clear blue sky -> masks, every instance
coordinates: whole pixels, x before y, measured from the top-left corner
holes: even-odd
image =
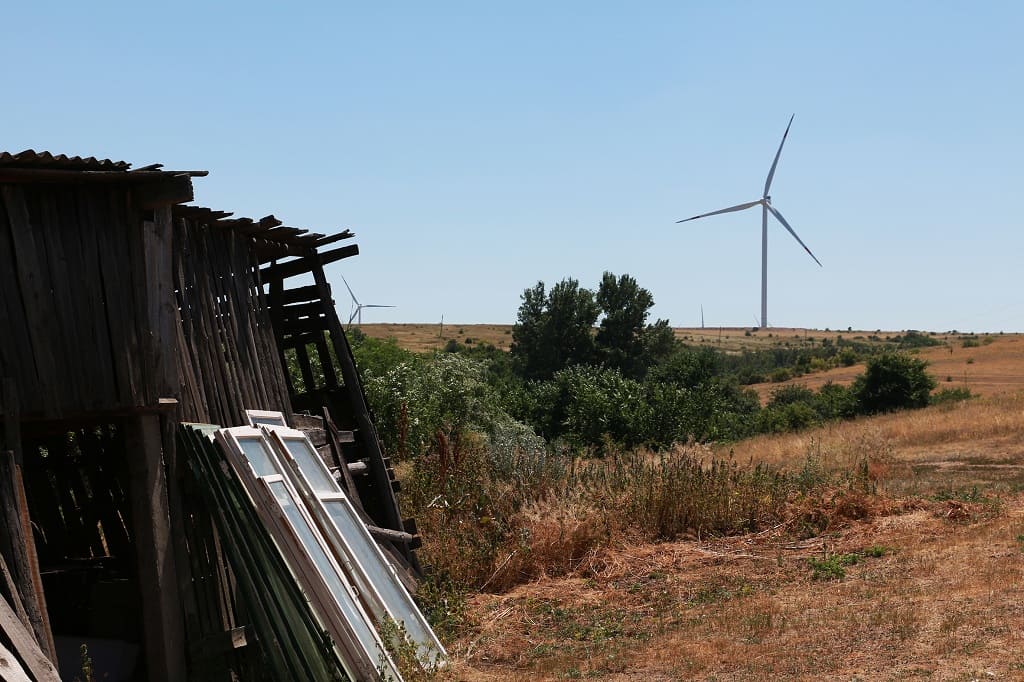
[[[760,215],[757,209],[676,226],[677,219],[757,198],[789,114],[797,114],[772,187],[773,201],[824,264],[820,269],[777,224],[769,235],[769,319],[772,325],[875,329],[1024,331],[1024,235],[1019,198],[1024,180],[1024,2],[937,2],[853,3],[627,2],[301,3],[19,3],[5,7],[0,56],[3,90],[1,150],[30,148],[211,171],[196,183],[197,203],[254,217],[273,213],[290,224],[320,231],[351,227],[363,253],[329,269],[341,310],[347,310],[342,272],[365,302],[399,306],[364,314],[366,322],[514,322],[522,290],[541,279],[550,285],[568,275],[594,287],[605,270],[631,273],[656,296],[655,314],[679,326],[698,324],[701,304],[708,325],[752,325],[760,307]]]

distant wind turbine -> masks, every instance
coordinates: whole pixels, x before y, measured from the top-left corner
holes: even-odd
[[[772,206],[769,191],[780,156],[795,114],[790,119],[772,164],[765,184],[762,199],[703,214],[698,215],[676,222],[681,223],[702,218],[725,213],[740,211],[759,205],[762,207],[762,261],[761,284],[761,328],[768,328],[767,309],[767,252],[768,214],[770,213],[783,225],[818,265],[822,265],[789,224],[779,211]]]
[[[385,308],[396,307],[393,305],[367,304],[361,304],[343,276],[342,277],[343,281],[352,299],[350,316],[348,320],[349,327],[355,321],[360,325],[362,324],[361,319],[361,313],[364,308]]]

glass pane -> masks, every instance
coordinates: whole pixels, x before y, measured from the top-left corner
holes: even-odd
[[[345,588],[323,549],[316,539],[312,530],[296,505],[285,485],[281,480],[269,484],[277,500],[289,521],[295,529],[303,546],[326,581],[332,593],[336,597],[344,592]]]
[[[284,438],[283,440],[289,452],[295,460],[315,493],[320,494],[340,492],[340,488],[318,455],[304,439],[290,438]]]
[[[250,420],[252,424],[257,425],[261,424],[282,426],[286,426],[283,417],[273,416],[250,416]]]
[[[273,458],[262,436],[254,436],[252,437],[239,437],[238,442],[244,454],[249,461],[255,471],[257,476],[265,476],[278,474]]]
[[[411,639],[422,647],[427,655],[433,646],[433,635],[424,625],[410,597],[386,564],[375,542],[366,530],[351,504],[345,500],[324,500],[323,504],[334,524],[345,540],[357,563],[366,573],[372,585],[362,587],[367,591],[375,589],[383,601],[382,605],[395,620],[403,622]]]
[[[317,540],[313,530],[300,511],[283,481],[276,481],[269,484],[275,498],[295,530],[304,549],[325,581],[344,618],[358,638],[365,650],[375,660],[379,652],[374,632],[367,623],[364,617],[321,544]]]

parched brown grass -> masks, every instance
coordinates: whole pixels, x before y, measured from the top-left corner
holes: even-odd
[[[614,680],[1024,679],[1024,393],[840,423],[800,434],[758,438],[706,453],[706,457],[731,457],[738,462],[766,462],[783,469],[865,467],[872,491],[818,504],[825,513],[846,515],[809,538],[786,520],[755,533],[726,537],[701,535],[674,542],[654,542],[626,534],[615,535],[610,543],[595,543],[558,571],[503,590],[485,589],[470,600],[468,626],[449,647],[455,659],[452,677],[467,680],[545,680],[587,678]],[[542,514],[537,520],[548,525],[549,553],[556,550],[559,522]],[[814,570],[814,566],[842,566],[842,576]]]
[[[440,323],[432,324],[363,324],[358,328],[369,337],[380,339],[394,339],[400,347],[415,352],[424,352],[443,349],[450,340],[460,344],[474,344],[478,342],[484,342],[507,351],[511,345],[511,335],[512,325],[486,324],[451,324],[446,322],[442,327]]]
[[[1019,334],[981,335],[982,342],[976,346],[964,347],[961,335],[942,335],[934,337],[944,345],[921,348],[915,355],[929,363],[928,371],[938,382],[937,389],[966,387],[975,395],[988,396],[1024,390],[1024,335]],[[860,374],[864,372],[864,364],[856,364],[849,367],[841,367],[809,374],[783,382],[759,384],[752,386],[763,399],[767,399],[776,388],[790,384],[800,384],[816,390],[829,381],[848,386]]]

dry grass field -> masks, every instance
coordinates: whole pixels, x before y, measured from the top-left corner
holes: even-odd
[[[442,349],[451,340],[461,344],[471,344],[482,341],[507,351],[511,344],[511,333],[512,325],[469,324],[463,325],[445,323],[443,329],[440,324],[365,324],[360,327],[361,331],[369,337],[383,339],[394,338],[402,348],[416,352],[422,352]]]
[[[799,468],[810,453],[826,466],[844,467],[851,459],[866,458],[879,492],[856,520],[840,524],[826,534],[801,539],[785,526],[746,536],[639,544],[623,541],[595,552],[569,575],[533,581],[501,594],[480,593],[471,602],[472,629],[450,647],[456,662],[451,676],[467,680],[548,680],[584,678],[615,680],[821,680],[953,680],[1024,679],[1024,395],[1017,394],[856,421],[794,435],[755,439],[732,446],[733,456]]]
[[[939,382],[938,388],[957,387],[968,387],[974,394],[985,396],[1024,390],[1024,335],[1018,334],[984,335],[985,342],[973,347],[965,347],[959,335],[943,335],[936,337],[944,345],[921,348],[916,356],[929,362],[928,372]],[[846,385],[865,370],[863,364],[849,366],[806,375],[786,382],[759,384],[752,387],[765,399],[774,388],[788,384],[801,384],[815,390],[828,381]]]
[[[593,548],[571,568],[502,590],[486,589],[471,597],[460,636],[448,645],[454,663],[441,677],[460,680],[555,680],[588,678],[618,681],[705,680],[1024,680],[1024,337],[1007,333],[964,344],[959,334],[939,337],[944,345],[919,349],[941,387],[968,386],[978,399],[834,424],[798,433],[759,437],[705,451],[707,456],[798,471],[809,464],[842,472],[862,464],[874,490],[858,498],[825,496],[817,503],[827,531],[808,534],[785,522],[757,533],[728,537],[696,537],[660,543],[619,534]],[[449,325],[441,338],[435,325],[363,325],[368,336],[393,336],[405,347],[421,350],[478,338],[508,348],[510,327],[497,325]],[[718,330],[676,330],[683,340],[738,350],[779,343],[820,342],[823,335],[865,336],[869,333],[771,329],[768,333],[738,329]],[[857,365],[804,376],[791,381],[815,388],[829,380],[846,384],[864,369]],[[539,519],[534,531],[568,528],[571,535],[573,519]],[[763,397],[782,384],[756,386]],[[551,537],[552,547],[564,546],[566,538]]]

